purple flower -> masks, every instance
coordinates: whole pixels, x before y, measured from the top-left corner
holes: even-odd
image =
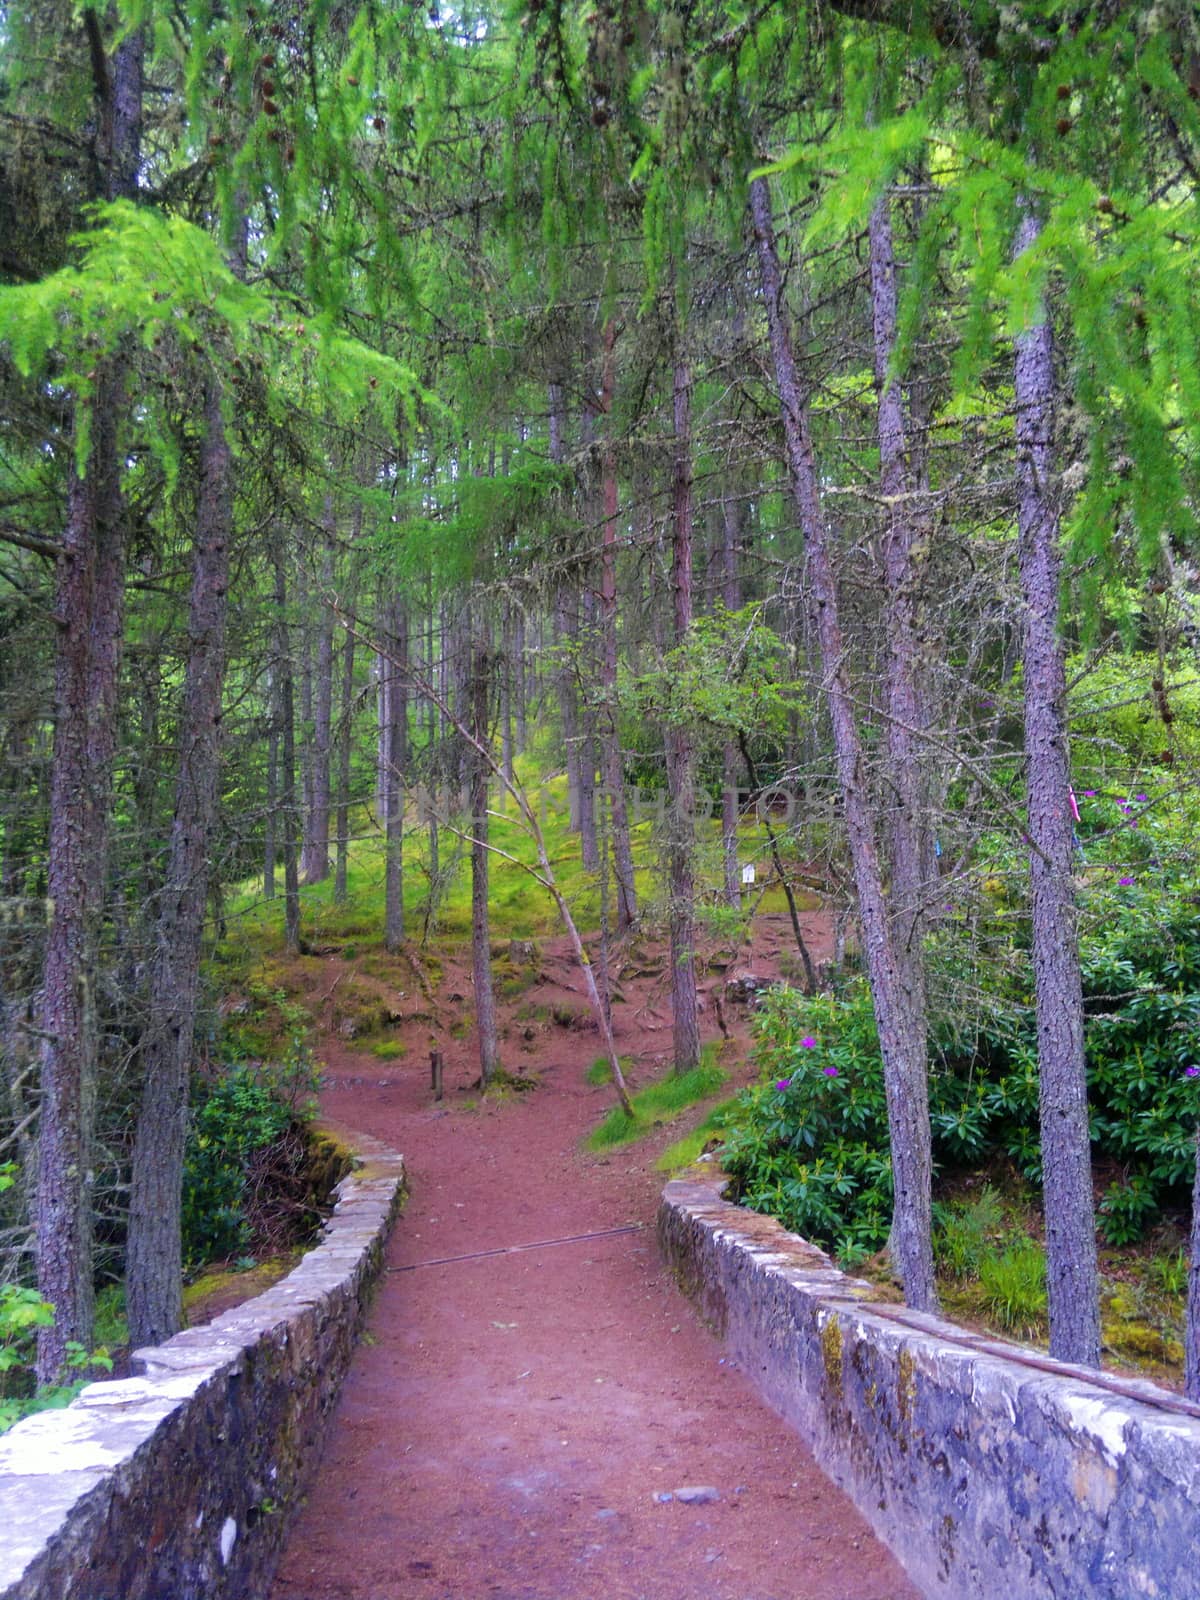
[[[1184,1074],[1187,1078],[1200,1076],[1200,1066],[1194,1065],[1190,1065],[1185,1070]]]
[[[828,1077],[834,1077],[838,1076],[838,1069],[833,1066],[828,1066],[823,1069],[823,1074]]]
[[[791,1081],[790,1077],[776,1081],[775,1087],[777,1091],[781,1093],[786,1091],[790,1087]]]
[[[1119,878],[1119,886],[1131,886],[1136,880],[1131,876],[1127,876]]]
[[[1083,791],[1085,797],[1094,797],[1098,791],[1093,790],[1089,790]]]
[[[813,1049],[817,1048],[817,1042],[813,1036],[807,1036],[801,1040],[801,1047],[805,1049]]]
[[[1146,802],[1147,798],[1146,794],[1140,792],[1135,798],[1140,802]]]

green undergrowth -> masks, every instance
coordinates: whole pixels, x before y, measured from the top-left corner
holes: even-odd
[[[726,1081],[727,1073],[717,1060],[718,1047],[711,1043],[703,1048],[700,1065],[683,1074],[673,1073],[631,1094],[634,1111],[632,1119],[621,1107],[614,1108],[586,1140],[586,1148],[595,1152],[619,1147],[636,1141],[663,1124],[669,1122],[686,1109],[716,1092]]]
[[[335,950],[381,978],[390,959],[383,955],[385,861],[382,838],[365,808],[360,808],[349,853],[346,901],[335,904],[333,878],[301,888],[301,937],[306,950]],[[453,831],[469,832],[465,818],[452,818],[439,829],[438,873],[431,872],[429,824],[411,796],[404,838],[405,935],[424,950],[430,944],[466,942],[471,933],[469,845]],[[510,797],[506,799],[492,785],[489,843],[517,860],[491,855],[489,904],[492,940],[555,937],[561,930],[556,906],[549,892],[521,865],[536,866],[535,846]],[[540,773],[534,756],[522,756],[515,764],[543,828],[547,851],[559,887],[583,928],[599,923],[599,879],[582,866],[578,836],[570,832],[566,777]],[[231,892],[223,909],[228,935],[212,958],[214,973],[226,991],[261,975],[255,968],[282,954],[284,904],[281,889],[271,901],[262,900],[261,880],[255,877]],[[742,857],[759,864],[760,883],[746,903],[760,913],[785,913],[786,900],[779,886],[765,882],[772,876],[763,828],[752,817],[740,828]],[[631,829],[639,898],[652,912],[659,889],[659,847],[650,806]],[[716,897],[721,880],[718,818],[698,824],[697,873]],[[512,998],[526,984],[530,975],[517,971],[507,977]],[[820,904],[816,894],[796,888],[802,909]],[[286,981],[272,987],[287,990]]]
[[[698,1160],[709,1144],[723,1136],[729,1127],[738,1102],[736,1095],[721,1102],[711,1109],[695,1128],[673,1143],[659,1156],[655,1164],[656,1170],[667,1173],[676,1172]]]

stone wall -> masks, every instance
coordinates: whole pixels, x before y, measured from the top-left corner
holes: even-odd
[[[792,1424],[927,1595],[962,1600],[1200,1600],[1200,1408],[1148,1383],[1098,1375],[1000,1341],[974,1336],[938,1318],[872,1302],[873,1287],[838,1272],[825,1255],[772,1221],[723,1202],[720,1176],[668,1184],[658,1218],[661,1244],[682,1285],[764,1396]]]
[[[362,1162],[342,1183],[322,1241],[279,1284],[203,1327],[182,1332],[163,1345],[137,1352],[137,1377],[89,1385],[67,1409],[30,1416],[0,1438],[0,1600],[250,1600],[264,1593],[351,1357],[362,1314],[404,1186],[403,1159],[356,1135]]]

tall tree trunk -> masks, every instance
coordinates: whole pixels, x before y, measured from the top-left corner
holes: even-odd
[[[886,753],[891,802],[887,820],[891,875],[892,946],[909,1022],[909,1046],[914,1061],[913,1080],[927,1081],[927,1044],[928,1026],[923,938],[925,922],[928,796],[922,770],[922,737],[927,724],[926,702],[919,676],[915,513],[901,385],[888,374],[896,343],[897,285],[889,196],[883,195],[873,210],[868,227],[881,492],[885,510],[881,549],[885,591],[884,618],[888,649]]]
[[[322,559],[321,592],[316,598],[316,645],[313,676],[313,714],[310,762],[310,807],[305,821],[304,876],[308,883],[326,880],[330,871],[329,846],[331,795],[332,706],[333,698],[333,612],[329,598],[333,583],[333,505],[331,496],[327,499],[325,519],[326,547]]]
[[[581,779],[582,739],[578,687],[580,667],[577,655],[579,644],[579,622],[577,593],[571,594],[561,587],[555,600],[555,626],[562,659],[557,673],[567,784],[570,831],[584,833],[584,799]],[[548,387],[549,453],[551,462],[561,465],[565,459],[565,409],[562,384],[552,383]],[[594,839],[594,820],[589,831]]]
[[[273,555],[277,620],[276,671],[279,688],[281,743],[279,807],[283,825],[284,903],[285,950],[292,956],[300,952],[300,917],[297,809],[296,805],[295,700],[285,565],[282,544],[277,535]]]
[[[403,602],[397,598],[390,603],[388,623],[388,648],[385,666],[386,679],[385,760],[386,764],[385,819],[386,858],[385,871],[385,948],[394,954],[401,946],[405,935],[403,881],[404,777],[407,750],[408,695],[407,691],[408,653],[407,620]]]
[[[674,1064],[676,1072],[692,1071],[699,1062],[700,1046],[695,954],[694,885],[694,839],[695,791],[693,745],[690,729],[683,723],[666,728],[668,803],[668,844],[669,920]],[[692,623],[692,552],[691,369],[685,358],[677,357],[674,370],[673,395],[674,445],[672,547],[672,583],[675,645],[684,646]]]
[[[1055,420],[1052,330],[1045,312],[1014,342],[1018,504],[1018,553],[1024,613],[1024,719],[1032,910],[1032,943],[1039,1064],[1040,1110],[1051,1354],[1063,1360],[1094,1366],[1099,1365],[1099,1293],[1084,1050],[1082,990],[1072,869],[1073,847],[1064,649],[1059,628],[1059,516],[1053,467]],[[1041,224],[1028,214],[1018,230],[1016,254],[1035,244]]]
[[[615,351],[616,329],[610,317],[604,330],[601,407],[605,422],[602,463],[603,524],[600,592],[602,713],[600,734],[602,763],[609,810],[616,898],[616,930],[619,935],[637,919],[637,902],[621,748],[617,700],[617,601],[615,561],[618,530],[618,488],[615,447]]]
[[[514,774],[513,717],[513,676],[512,621],[506,610],[501,627],[502,654],[501,669],[501,735],[502,765],[506,781],[511,786]]]
[[[528,740],[527,724],[528,716],[528,677],[526,663],[526,631],[524,610],[518,608],[513,625],[513,661],[512,666],[515,716],[515,748],[518,755],[526,751]]]
[[[341,651],[340,717],[336,745],[337,766],[336,851],[333,897],[336,905],[345,905],[348,894],[348,869],[351,805],[351,762],[353,743],[355,636],[353,628],[347,628],[344,633]],[[354,598],[351,594],[348,603],[350,611],[354,610]]]
[[[300,727],[299,756],[301,792],[299,873],[303,881],[309,881],[311,865],[311,825],[314,809],[314,683],[312,597],[304,562],[302,557],[298,562],[296,571],[297,617],[293,640],[298,636],[299,650]]]
[[[263,899],[273,900],[276,892],[277,840],[277,828],[281,710],[276,666],[272,663],[267,672],[268,717],[263,854]]]
[[[133,1157],[126,1265],[127,1301],[131,1342],[135,1347],[162,1342],[182,1324],[181,1197],[190,1069],[192,1059],[204,913],[209,881],[209,843],[217,811],[232,513],[232,459],[221,411],[219,381],[210,374],[205,391],[206,433],[201,455],[197,528],[189,622],[189,646],[180,721],[179,763],[167,868],[158,903],[149,968],[147,1025],[142,1047],[144,1082]]]
[[[741,898],[738,839],[739,810],[738,790],[742,767],[736,739],[725,739],[722,754],[722,859],[726,902],[735,910],[740,910]],[[721,598],[727,611],[739,610],[742,602],[738,563],[741,541],[741,506],[734,495],[725,493],[721,507]]]
[[[85,474],[71,470],[67,516],[55,594],[55,719],[48,846],[47,897],[54,910],[48,931],[39,1026],[41,1036],[41,1100],[36,1218],[39,1294],[55,1306],[55,1323],[38,1331],[38,1381],[53,1382],[64,1370],[68,1341],[92,1347],[94,1314],[91,1177],[97,1066],[96,973],[108,864],[119,667],[123,626],[125,513],[121,490],[119,423],[125,408],[125,366],[120,357],[102,362],[92,404],[92,437]],[[140,27],[126,36],[106,62],[97,11],[87,10],[84,20],[95,46],[97,145],[104,199],[136,198],[142,117],[144,37]]]
[[[482,754],[466,745],[470,776],[469,784],[472,881],[472,956],[476,1022],[482,1085],[486,1088],[499,1068],[498,1040],[490,954],[488,815],[489,767]],[[491,665],[485,630],[481,627],[479,637],[473,641],[470,675],[470,730],[476,745],[490,747],[489,705]]]
[[[586,872],[599,871],[599,852],[596,811],[598,801],[603,805],[603,797],[597,793],[597,712],[585,693],[580,704],[578,719],[578,737],[577,778],[579,794],[579,827],[581,860]],[[582,591],[584,622],[577,668],[581,680],[587,676],[596,638],[595,620],[596,608],[595,597],[585,581]]]
[[[828,531],[825,522],[806,402],[801,394],[775,241],[768,180],[759,177],[750,184],[750,202],[777,386],[780,398],[790,484],[807,550],[811,588],[808,596],[812,628],[820,646],[863,935],[863,944],[883,1062],[888,1109],[895,1197],[893,1247],[907,1302],[918,1309],[936,1308],[931,1239],[931,1147],[923,1035],[919,1044],[899,971],[887,909],[863,748],[854,716]]]

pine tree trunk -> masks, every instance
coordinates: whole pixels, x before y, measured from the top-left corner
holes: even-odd
[[[1059,517],[1053,468],[1055,419],[1052,330],[1045,313],[1015,341],[1015,390],[1018,496],[1018,553],[1024,613],[1024,717],[1032,910],[1032,958],[1035,980],[1050,1348],[1060,1360],[1099,1366],[1099,1292],[1084,1049],[1082,990],[1072,869],[1073,847],[1064,647],[1059,628]],[[1017,255],[1033,245],[1041,228],[1035,218],[1026,215],[1017,235]]]
[[[900,384],[888,376],[896,340],[896,274],[889,196],[883,196],[874,208],[868,225],[881,489],[885,507],[882,552],[885,588],[884,619],[888,650],[886,753],[891,802],[887,828],[890,852],[892,942],[907,1015],[911,1053],[921,1061],[912,1068],[914,1081],[927,1082],[927,1041],[928,1027],[923,939],[924,935],[929,798],[922,772],[922,736],[927,726],[926,699],[920,681],[917,600],[919,578],[914,553],[917,544],[912,479],[907,460],[907,437]]]
[[[333,700],[333,636],[334,620],[329,598],[333,583],[332,537],[334,530],[331,498],[326,506],[326,531],[327,543],[322,565],[321,592],[316,598],[317,610],[316,647],[314,666],[312,738],[310,765],[310,809],[306,817],[305,868],[305,882],[313,883],[325,880],[330,872],[329,845],[331,797],[332,706]]]
[[[514,620],[513,637],[513,663],[512,667],[514,691],[516,754],[525,753],[528,741],[528,679],[526,659],[525,624],[524,612],[519,609]]]
[[[738,789],[742,766],[736,741],[728,738],[722,747],[722,856],[726,902],[735,910],[740,910],[741,904],[738,827],[739,823]],[[742,601],[738,562],[742,531],[740,505],[732,495],[726,494],[722,500],[721,595],[726,611],[740,610]]]
[[[695,792],[692,732],[684,725],[671,725],[666,730],[668,801],[668,876],[670,900],[669,918],[674,1066],[676,1072],[689,1072],[699,1064],[700,1046],[695,954],[694,886],[693,879]],[[672,581],[675,645],[684,646],[692,623],[692,548],[691,369],[685,358],[676,359],[673,388],[674,442],[672,546]]]
[[[350,627],[344,631],[341,654],[340,718],[337,736],[337,787],[335,875],[333,896],[335,905],[345,905],[348,895],[348,864],[351,821],[351,762],[353,743],[355,640],[354,630]],[[349,608],[353,611],[354,595],[349,598]]]
[[[299,650],[300,730],[298,755],[299,759],[301,790],[299,873],[303,882],[310,880],[312,842],[311,825],[314,808],[314,755],[313,736],[314,716],[312,599],[304,563],[302,558],[297,564],[297,622],[293,637],[298,633]]]
[[[404,774],[407,751],[407,726],[408,706],[407,683],[407,620],[403,603],[397,598],[389,606],[387,658],[384,665],[386,676],[385,762],[386,766],[385,815],[386,862],[385,869],[385,948],[394,954],[401,946],[405,935],[403,880]]]
[[[284,918],[285,950],[292,956],[300,951],[300,922],[298,834],[296,803],[295,720],[294,688],[285,568],[281,541],[277,539],[272,554],[275,579],[275,603],[277,616],[276,671],[279,690],[281,757],[280,764],[279,811],[282,821],[284,880]]]
[[[276,892],[278,790],[279,784],[279,754],[281,713],[276,671],[273,665],[268,669],[267,680],[268,712],[269,716],[265,784],[265,809],[263,851],[263,899],[273,901]]]
[[[56,1310],[54,1325],[38,1330],[38,1382],[53,1382],[63,1374],[69,1340],[91,1349],[94,1317],[91,1179],[98,1051],[95,986],[108,866],[117,701],[124,609],[125,510],[121,490],[119,423],[125,408],[125,366],[118,356],[101,363],[92,404],[92,440],[84,477],[72,470],[55,597],[55,718],[48,841],[47,896],[53,910],[48,932],[38,1024],[42,1037],[37,1211],[38,1291]],[[97,88],[98,152],[104,199],[136,198],[141,136],[144,40],[140,27],[123,38]]]
[[[467,746],[470,775],[469,798],[472,880],[472,957],[476,1019],[482,1087],[487,1088],[499,1066],[497,1029],[490,954],[488,815],[489,768],[481,754]],[[471,734],[478,745],[490,744],[489,710],[491,665],[486,639],[482,632],[473,644],[470,676]]]
[[[199,503],[188,633],[189,646],[180,722],[179,766],[166,876],[157,904],[148,987],[148,1019],[142,1046],[143,1090],[133,1158],[126,1263],[127,1302],[131,1343],[135,1347],[162,1342],[182,1325],[181,1197],[186,1125],[204,915],[209,879],[209,843],[217,812],[232,511],[232,459],[221,411],[219,382],[210,375],[205,392],[206,433],[201,453]]]
[[[600,869],[596,812],[598,798],[596,781],[597,763],[596,710],[585,698],[578,715],[579,744],[577,762],[577,777],[579,801],[579,825],[581,860],[586,871],[595,873]],[[595,597],[586,586],[583,593],[585,625],[579,664],[580,675],[586,677],[595,639]]]
[[[616,931],[619,935],[637,919],[637,900],[621,750],[617,698],[617,599],[615,562],[618,531],[618,487],[614,440],[615,362],[616,330],[611,319],[605,324],[601,408],[606,421],[602,466],[603,523],[600,596],[602,713],[600,730],[601,756],[609,812],[616,897]]]
[[[769,187],[763,177],[750,184],[750,201],[776,380],[780,398],[790,484],[807,550],[811,588],[808,596],[813,632],[819,642],[863,934],[863,945],[884,1067],[894,1182],[893,1247],[907,1302],[918,1309],[936,1308],[931,1239],[931,1147],[923,1035],[919,1044],[899,972],[886,903],[863,749],[854,716],[828,531],[825,523],[806,403],[801,395],[775,241]]]

